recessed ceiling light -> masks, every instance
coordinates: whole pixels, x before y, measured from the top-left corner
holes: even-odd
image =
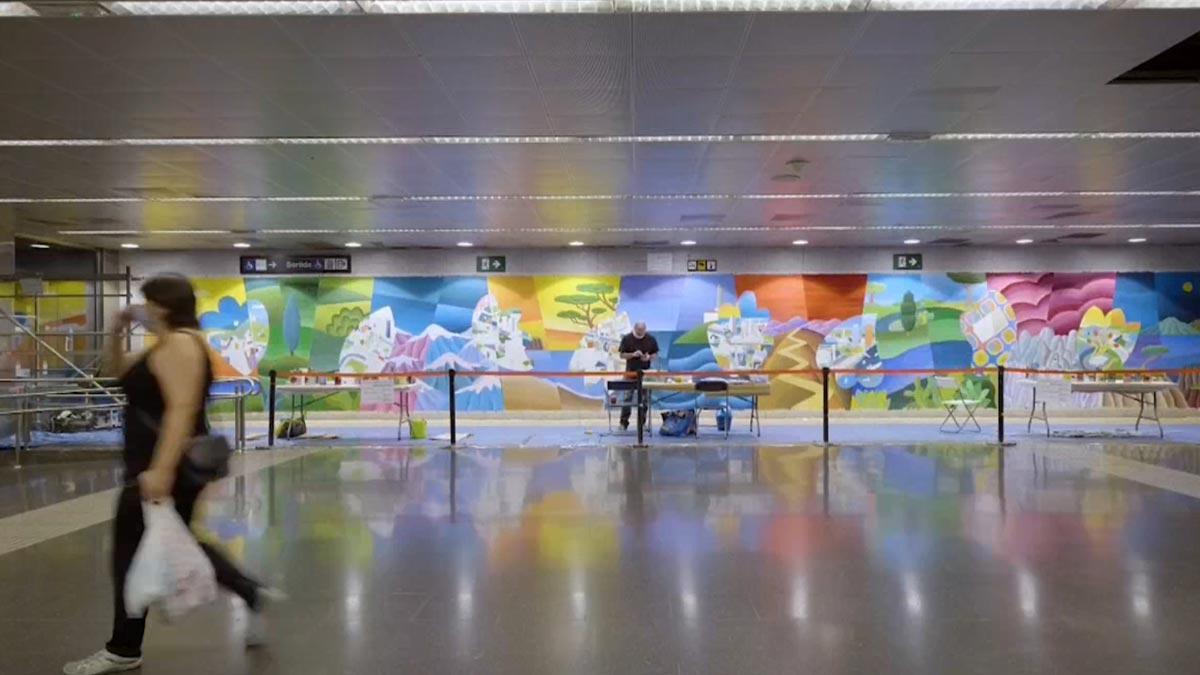
[[[465,241],[461,241],[456,244],[457,247],[465,248],[469,248],[474,246],[473,242]]]
[[[588,136],[584,135],[490,136],[288,137],[99,138],[51,139],[0,139],[0,147],[202,147],[206,146],[345,145],[549,145],[717,143],[838,143],[855,142],[868,143],[888,141],[892,136],[886,133],[868,132],[833,134],[736,134]],[[1200,131],[1063,131],[1059,132],[992,132],[936,133],[930,136],[929,141],[939,142],[1079,140],[1084,141],[1189,139],[1200,139]],[[422,3],[405,2],[411,6]]]
[[[585,243],[581,241],[575,240],[577,241],[573,241],[569,242],[568,246],[575,247],[581,247],[585,245]]]
[[[138,249],[140,246],[136,243],[122,243],[120,246],[125,249]]]
[[[679,243],[683,246],[692,246],[696,245],[697,242],[693,240],[684,240]]]
[[[1148,240],[1143,237],[1136,237],[1128,239],[1128,243],[1144,243]]]
[[[42,243],[32,243],[29,247],[36,249],[49,249],[50,247],[49,245]]]
[[[358,242],[347,242],[344,246],[347,248],[361,248],[362,244]]]
[[[1016,243],[1020,245],[1025,245],[1033,243],[1034,240],[1029,238],[1024,238],[1016,240]]]
[[[423,203],[538,202],[588,202],[723,201],[734,199],[761,201],[804,200],[812,201],[873,200],[915,200],[1090,198],[1149,198],[1200,197],[1200,190],[1058,190],[1054,191],[864,192],[789,193],[783,192],[759,193],[611,193],[571,194],[452,194],[403,195],[386,197],[366,195],[301,195],[285,196],[267,195],[176,197],[0,197],[0,204],[143,204],[152,203],[175,204],[286,203],[386,203],[390,204]],[[164,234],[229,234],[229,230],[160,230]]]
[[[798,246],[803,246],[808,245],[808,241],[803,239],[793,240],[792,244]]]
[[[921,241],[922,240],[913,238],[914,239],[905,239],[903,243],[906,245],[916,245],[921,243]]]
[[[251,248],[251,244],[244,242],[238,242],[233,244],[234,248],[242,249],[246,249]]]

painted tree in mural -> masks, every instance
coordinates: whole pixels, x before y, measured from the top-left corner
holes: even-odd
[[[886,290],[886,284],[879,282],[871,282],[867,284],[866,291],[866,305],[872,305],[876,304],[877,300]]]
[[[556,302],[574,307],[575,308],[558,312],[557,316],[589,329],[595,328],[596,321],[601,315],[616,311],[616,303],[614,297],[616,290],[613,286],[603,283],[583,283],[576,286],[576,293],[554,297]]]
[[[903,297],[900,309],[900,318],[902,326],[906,332],[910,332],[916,327],[917,321],[917,308],[912,291],[907,291]]]
[[[362,322],[366,318],[367,314],[364,310],[358,307],[344,307],[336,312],[329,322],[326,327],[325,332],[331,336],[339,338],[347,338]]]
[[[291,294],[288,299],[285,306],[284,314],[283,333],[285,342],[290,354],[294,355],[299,346],[301,338],[301,322],[300,309],[295,294]]]

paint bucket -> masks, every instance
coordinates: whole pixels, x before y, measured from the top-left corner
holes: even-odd
[[[428,423],[426,419],[410,418],[409,422],[410,428],[410,437],[415,440],[426,439],[428,436]]]

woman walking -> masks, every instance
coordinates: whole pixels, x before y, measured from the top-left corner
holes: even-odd
[[[127,399],[124,421],[124,459],[126,485],[119,496],[113,528],[112,570],[114,587],[114,622],[112,636],[104,649],[85,659],[67,664],[62,671],[67,675],[99,675],[138,669],[142,664],[141,651],[146,622],[145,615],[129,616],[124,608],[124,589],[127,575],[144,531],[142,502],[170,498],[183,521],[189,524],[204,486],[180,477],[180,466],[187,461],[184,453],[191,439],[208,433],[204,402],[214,377],[205,340],[199,329],[194,288],[183,276],[158,276],[147,281],[141,289],[146,305],[129,307],[118,316],[108,347],[110,367],[117,373]],[[219,584],[241,597],[251,612],[245,640],[250,647],[265,640],[264,603],[277,594],[249,578],[213,547],[199,544],[212,563]],[[134,323],[141,323],[157,338],[153,347],[132,359],[122,351],[126,335]]]

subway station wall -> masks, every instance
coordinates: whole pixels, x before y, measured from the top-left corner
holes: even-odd
[[[928,273],[920,274],[666,275],[212,278],[197,278],[202,324],[226,374],[265,374],[268,370],[367,373],[457,370],[528,373],[532,376],[461,378],[456,387],[460,411],[597,409],[605,396],[601,378],[569,375],[573,372],[621,370],[616,345],[634,321],[645,321],[661,346],[659,368],[682,372],[765,369],[852,368],[868,372],[835,378],[833,409],[936,408],[939,392],[929,376],[889,375],[886,370],[1007,366],[1105,372],[1133,368],[1180,368],[1200,365],[1200,272],[1114,273]],[[771,396],[762,401],[767,409],[819,410],[820,379],[803,374],[774,377]],[[446,378],[423,379],[409,398],[416,409],[445,409],[449,395]],[[994,379],[965,375],[961,388],[994,404]],[[332,409],[358,409],[357,397],[346,393],[325,402]],[[1078,399],[1081,406],[1100,406],[1115,403],[1095,395]],[[1167,404],[1187,406],[1187,396],[1178,392]]]

